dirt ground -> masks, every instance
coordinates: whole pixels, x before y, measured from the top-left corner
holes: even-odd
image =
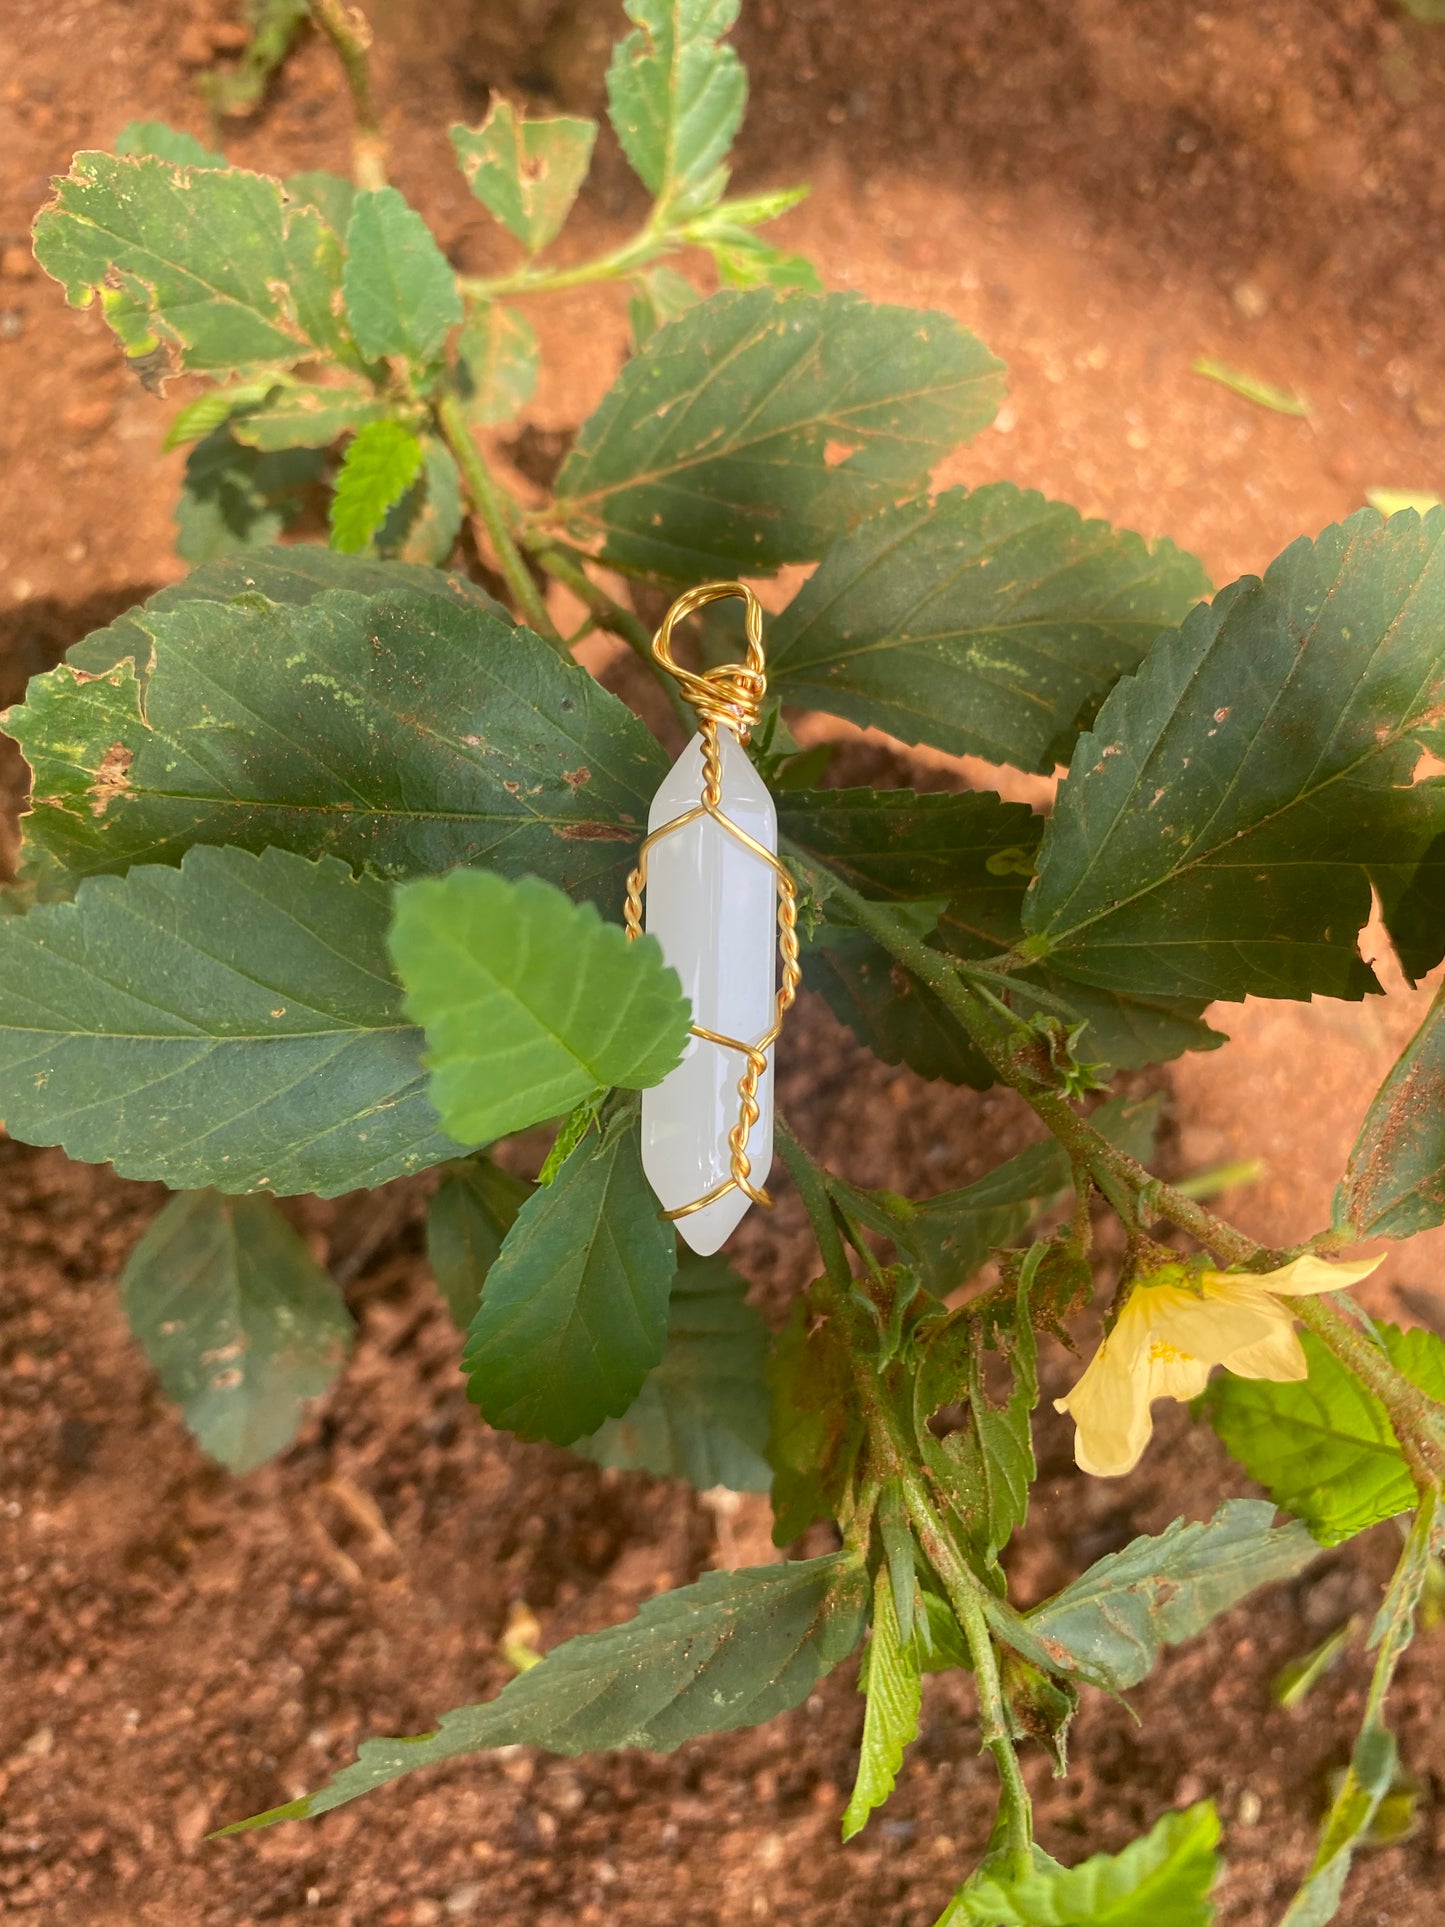
[[[772,1727],[649,1756],[560,1761],[524,1753],[448,1768],[308,1825],[207,1845],[208,1828],[315,1785],[368,1734],[427,1728],[442,1708],[501,1686],[500,1632],[518,1600],[538,1617],[543,1645],[617,1619],[708,1565],[769,1558],[765,1506],[726,1506],[484,1431],[464,1401],[454,1332],[424,1270],[424,1178],[366,1209],[298,1200],[294,1215],[345,1281],[362,1333],[346,1375],[284,1460],[237,1482],[205,1462],[155,1392],[121,1325],[112,1280],[162,1193],[0,1140],[0,1909],[57,1927],[419,1927],[473,1918],[506,1927],[725,1927],[784,1918],[800,1927],[927,1927],[983,1843],[991,1792],[965,1683],[930,1680],[922,1730],[889,1808],[846,1850],[836,1843],[862,1715],[849,1665]],[[906,16],[856,0],[748,0],[738,36],[755,88],[737,176],[745,188],[809,177],[815,195],[784,227],[834,286],[954,312],[1009,361],[1012,395],[998,421],[939,480],[1008,476],[1197,551],[1220,582],[1358,506],[1373,484],[1445,491],[1445,40],[1383,0],[990,0],[918,0]],[[236,16],[222,1],[9,0],[0,37],[0,702],[112,612],[178,573],[170,520],[181,458],[159,452],[170,411],[129,382],[97,317],[69,313],[22,246],[49,175],[138,115],[207,129],[192,83]],[[1125,1709],[1094,1695],[1079,1715],[1068,1782],[1028,1759],[1043,1843],[1066,1861],[1122,1844],[1169,1807],[1212,1794],[1227,1822],[1223,1927],[1268,1927],[1304,1868],[1327,1784],[1361,1712],[1365,1671],[1356,1652],[1294,1713],[1272,1705],[1271,1676],[1377,1595],[1395,1546],[1382,1528],[1173,1654]],[[1170,1098],[1162,1156],[1172,1171],[1258,1154],[1264,1176],[1225,1204],[1249,1230],[1281,1241],[1318,1226],[1366,1098],[1419,1017],[1423,996],[1398,985],[1367,1007],[1246,1005],[1213,1013],[1233,1042],[1154,1077]],[[609,2],[377,0],[378,70],[397,183],[432,218],[455,261],[474,270],[506,258],[450,163],[446,121],[480,115],[493,84],[534,103],[591,111],[616,14]],[[1034,1135],[1015,1100],[933,1086],[869,1060],[813,1001],[785,1038],[779,1097],[822,1155],[855,1179],[925,1192],[975,1177]],[[1066,1426],[1044,1405],[1038,1426],[1043,1483],[1010,1562],[1019,1596],[1037,1599],[1103,1552],[1248,1487],[1208,1434],[1171,1406],[1139,1474],[1116,1485],[1075,1474]],[[1445,1740],[1439,1631],[1408,1655],[1395,1702],[1403,1757],[1424,1788],[1415,1837],[1361,1859],[1340,1920],[1349,1927],[1435,1927],[1445,1863]],[[618,369],[626,344],[622,300],[589,293],[533,306],[549,370],[529,421],[544,434],[573,429]],[[232,157],[251,166],[346,168],[346,103],[321,47],[303,46],[263,114],[228,131]],[[772,1319],[808,1276],[809,1240],[786,1191],[774,1218],[747,1221],[735,1252]],[[1393,1256],[1370,1303],[1445,1331],[1439,1234]],[[637,192],[608,137],[564,253],[617,238],[640,211]],[[1189,372],[1208,353],[1308,397],[1309,422],[1266,412]],[[1057,1347],[1044,1360],[1050,1393],[1072,1369]]]

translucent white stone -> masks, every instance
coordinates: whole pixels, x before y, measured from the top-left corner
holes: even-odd
[[[659,940],[666,961],[678,972],[696,1024],[740,1040],[756,1043],[774,1023],[777,962],[776,883],[772,869],[706,816],[654,844],[648,858],[645,928]],[[645,1172],[664,1209],[674,1209],[706,1193],[730,1176],[729,1134],[740,1117],[738,1082],[747,1064],[741,1053],[693,1038],[678,1068],[642,1096],[642,1153]],[[776,851],[776,812],[766,788],[731,732],[721,727],[722,809],[768,851]],[[695,735],[661,785],[649,811],[649,832],[696,805],[702,793],[702,738]],[[749,1208],[747,1196],[735,1189],[706,1208],[676,1221],[681,1237],[700,1255],[715,1253]],[[752,1181],[761,1188],[773,1161],[772,1053],[756,1090],[760,1115],[748,1139]]]

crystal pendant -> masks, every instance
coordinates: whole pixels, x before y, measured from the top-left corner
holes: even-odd
[[[773,870],[706,815],[653,844],[648,857],[646,926],[679,976],[697,1026],[753,1044],[774,1026],[777,955],[777,886]],[[678,1208],[728,1180],[731,1170],[730,1134],[740,1117],[738,1082],[747,1065],[739,1051],[691,1037],[682,1061],[661,1084],[643,1092],[642,1153],[645,1172],[665,1211]],[[776,812],[768,791],[730,729],[720,728],[723,813],[769,851],[776,851]],[[703,790],[702,737],[695,735],[663,782],[651,805],[648,827],[651,832],[696,806]],[[716,1252],[750,1207],[748,1196],[736,1189],[676,1223],[685,1243],[702,1256]],[[756,1090],[760,1114],[749,1135],[750,1181],[761,1189],[773,1160],[771,1055]]]

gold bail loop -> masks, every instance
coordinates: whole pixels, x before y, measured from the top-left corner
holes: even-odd
[[[652,652],[659,665],[677,681],[703,724],[725,724],[744,746],[758,722],[767,685],[762,637],[763,610],[752,590],[741,582],[729,581],[703,584],[685,592],[672,603],[653,639]],[[735,597],[745,603],[746,656],[743,663],[718,665],[699,675],[676,663],[670,648],[674,626],[710,603]]]

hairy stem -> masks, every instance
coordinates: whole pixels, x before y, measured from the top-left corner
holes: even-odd
[[[512,535],[507,516],[505,498],[482,457],[457,397],[444,394],[436,404],[437,421],[461,472],[472,503],[485,528],[501,572],[522,615],[539,635],[560,649],[565,646],[551,620],[539,590]]]
[[[373,38],[369,22],[359,8],[345,4],[343,0],[309,0],[311,15],[336,52],[343,67],[353,107],[353,176],[358,189],[376,190],[387,185],[387,143],[381,127],[371,83],[368,54]]]

